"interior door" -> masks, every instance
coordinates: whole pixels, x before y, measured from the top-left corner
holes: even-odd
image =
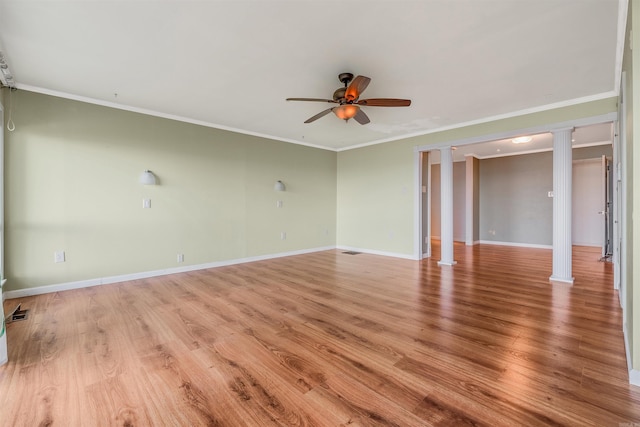
[[[604,195],[604,184],[602,171],[601,158],[578,160],[573,162],[572,179],[572,244],[581,246],[602,247],[605,230],[603,221],[605,200]]]
[[[628,222],[627,203],[627,175],[625,163],[627,158],[626,123],[627,111],[626,107],[627,87],[627,81],[626,72],[623,70],[620,86],[620,95],[618,105],[618,121],[616,124],[614,135],[614,159],[616,163],[615,179],[616,197],[616,208],[614,213],[616,225],[615,229],[616,233],[615,246],[616,250],[614,262],[614,287],[618,289],[620,304],[623,310],[626,310],[627,253],[626,249],[627,241],[627,226]],[[623,328],[627,328],[626,321],[626,316],[623,316]]]
[[[613,190],[612,161],[603,155],[602,158],[602,168],[603,196],[604,204],[601,212],[604,223],[604,232],[602,250],[602,257],[605,258],[610,259],[613,253],[613,208],[612,210],[613,204],[612,198]]]
[[[431,183],[430,179],[431,173],[431,152],[421,152],[420,156],[422,176],[421,177],[421,186],[420,191],[422,203],[422,228],[421,226],[422,234],[420,237],[421,241],[421,259],[431,257],[431,230],[430,226],[431,220]]]

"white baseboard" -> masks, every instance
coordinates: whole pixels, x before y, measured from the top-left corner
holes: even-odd
[[[633,369],[629,371],[629,380],[630,384],[636,386],[640,387],[640,370],[633,370]]]
[[[568,277],[570,278],[565,277],[561,277],[553,276],[553,275],[549,277],[549,280],[552,284],[557,285],[573,285],[574,283],[574,277]]]
[[[454,236],[453,241],[456,242],[466,243],[466,238],[462,238],[455,237]],[[441,237],[439,236],[431,236],[431,239],[437,241],[441,241]]]
[[[632,363],[630,350],[628,337],[627,326],[626,322],[624,321],[625,317],[625,313],[623,308],[622,316],[623,322],[623,339],[625,347],[625,351],[627,363],[627,366],[630,373],[632,370]]]
[[[532,244],[526,243],[504,242],[499,241],[481,240],[479,242],[480,244],[493,245],[507,246],[518,247],[532,248],[543,249],[551,249],[554,247],[551,245]]]
[[[3,298],[11,299],[62,291],[102,285],[166,275],[199,270],[252,262],[310,253],[336,249],[335,245],[316,248],[244,258],[193,265],[136,273],[70,282],[42,286],[3,292]]]
[[[343,250],[352,251],[370,254],[398,258],[406,259],[411,260],[417,260],[417,258],[412,255],[403,254],[383,251],[351,247],[347,246],[341,246],[336,246],[336,249]]]
[[[602,244],[597,244],[590,242],[574,242],[573,241],[572,246],[578,246],[593,247],[597,247],[602,248]]]
[[[628,324],[624,321],[625,317],[624,309],[622,314],[623,322],[623,339],[625,347],[625,351],[627,363],[629,374],[629,383],[640,387],[640,371],[633,369],[631,354],[629,343],[627,325]]]

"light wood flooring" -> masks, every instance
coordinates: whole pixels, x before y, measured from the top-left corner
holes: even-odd
[[[455,245],[457,266],[437,267],[438,254],[421,262],[363,254],[348,255],[336,250],[5,301],[5,310],[20,302],[32,312],[27,320],[7,325],[10,363],[0,368],[0,426],[465,426],[632,426],[640,421],[640,388],[628,384],[618,293],[612,290],[612,264],[598,261],[597,249],[574,247],[574,286],[551,286],[551,250]]]

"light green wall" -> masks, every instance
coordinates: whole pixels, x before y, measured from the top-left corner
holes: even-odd
[[[412,240],[414,225],[414,172],[413,168],[414,156],[411,143],[404,142],[375,145],[371,147],[340,152],[338,158],[337,242],[339,246],[360,248],[398,254],[411,255],[413,249]]]
[[[407,256],[413,256],[414,235],[418,233],[414,228],[414,187],[416,181],[414,177],[414,150],[416,146],[435,145],[467,138],[539,126],[606,114],[616,111],[616,97],[603,100],[515,117],[406,139],[398,141],[338,152],[338,165],[337,242],[339,246],[367,249]]]
[[[6,259],[7,291],[17,289],[252,257],[335,245],[336,179],[337,156],[334,152],[296,145],[22,91],[13,93],[15,132],[5,132],[6,154]],[[151,169],[159,177],[160,186],[145,186],[138,184],[138,176],[144,169]],[[55,264],[53,260],[55,250],[65,250],[67,262]],[[275,192],[273,186],[278,178],[286,184],[287,192]],[[142,198],[151,198],[151,209],[142,209]],[[185,263],[177,264],[177,253],[184,253]],[[276,208],[276,200],[283,200],[283,208]],[[287,233],[286,241],[279,238],[282,231]]]

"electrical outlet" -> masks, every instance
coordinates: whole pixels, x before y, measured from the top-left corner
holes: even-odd
[[[151,200],[149,199],[143,199],[143,208],[147,209],[151,208]]]
[[[280,237],[281,240],[286,240],[286,232],[281,232]]]
[[[283,206],[283,202],[282,200],[278,200],[276,203],[276,207],[278,208],[282,208]]]
[[[177,254],[177,262],[180,263],[184,262],[184,254]]]
[[[63,251],[55,251],[54,254],[54,263],[60,263],[65,262],[65,252]]]

